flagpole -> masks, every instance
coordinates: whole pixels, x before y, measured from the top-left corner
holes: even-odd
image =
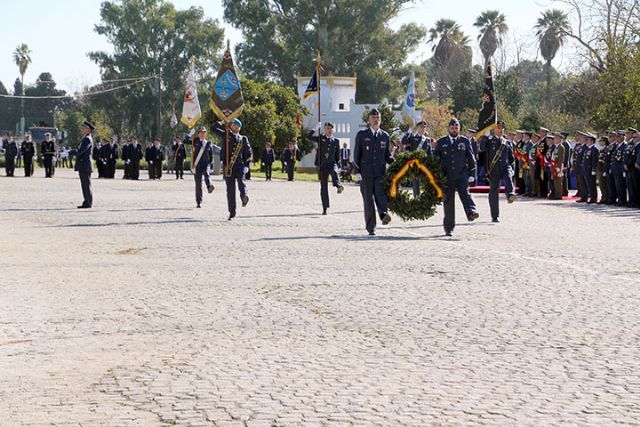
[[[321,123],[321,77],[320,73],[321,63],[321,58],[320,53],[318,50],[316,61],[316,74],[318,81],[317,80],[318,88],[318,122]],[[320,130],[318,128],[318,144],[317,151],[318,167],[320,168],[321,164],[320,149],[321,137],[321,133],[322,125]]]

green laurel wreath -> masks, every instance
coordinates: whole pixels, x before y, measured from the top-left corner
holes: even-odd
[[[388,209],[404,221],[415,220],[426,220],[435,214],[437,206],[443,203],[443,196],[439,197],[437,187],[444,193],[446,189],[446,178],[443,173],[437,158],[426,154],[423,150],[416,150],[397,154],[394,161],[387,169],[382,181],[388,200]],[[416,165],[411,166],[406,174],[398,180],[399,175],[404,167],[413,160],[417,160],[428,169],[434,179],[435,187],[429,180],[423,171]],[[419,197],[414,199],[411,184],[415,180],[419,180],[421,193]],[[395,179],[399,184],[394,198],[392,194],[392,184]]]

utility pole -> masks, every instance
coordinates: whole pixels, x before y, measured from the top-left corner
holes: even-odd
[[[159,71],[156,76],[156,89],[157,93],[156,95],[157,99],[156,112],[156,120],[157,126],[156,133],[156,137],[162,138],[161,109],[161,79]]]

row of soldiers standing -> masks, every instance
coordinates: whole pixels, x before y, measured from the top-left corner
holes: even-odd
[[[516,184],[522,194],[532,197],[546,197],[552,199],[561,199],[568,194],[570,172],[575,172],[578,202],[634,207],[640,207],[640,133],[634,128],[609,132],[600,138],[593,133],[578,131],[573,146],[567,139],[569,134],[565,132],[552,132],[542,127],[537,134],[526,131],[519,131],[513,141],[515,147],[516,167]],[[602,197],[598,200],[598,189]]]
[[[15,176],[16,159],[19,153],[23,163],[26,178],[33,175],[34,171],[34,159],[36,156],[36,147],[31,135],[27,134],[20,145],[15,141],[11,135],[5,143],[5,168],[7,177],[11,177]],[[45,139],[41,144],[42,163],[45,169],[45,178],[52,178],[55,173],[56,160],[57,152],[55,142],[50,133],[45,133]]]

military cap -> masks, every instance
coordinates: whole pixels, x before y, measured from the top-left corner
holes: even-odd
[[[85,127],[89,128],[91,130],[95,130],[95,124],[88,120],[84,120],[82,126]]]
[[[377,108],[373,108],[369,111],[368,116],[380,116],[380,112]]]
[[[530,137],[534,136],[533,135],[533,132],[531,131],[524,131],[523,133],[529,136]]]
[[[501,125],[503,128],[506,127],[506,122],[505,124],[504,120],[498,120],[496,123],[496,125]]]
[[[240,127],[244,126],[243,125],[241,121],[237,118],[235,119],[230,123],[233,124],[234,124]]]
[[[623,130],[619,130],[615,133],[618,135],[625,136],[627,132]]]
[[[548,129],[544,127],[540,127],[539,129],[540,131],[544,131],[548,133],[549,131],[550,133],[549,129]]]
[[[472,128],[469,128],[467,131],[467,132],[475,134],[477,133],[477,130]]]
[[[207,130],[205,126],[201,126],[198,130],[198,132],[207,132]]]
[[[448,125],[449,126],[453,126],[458,125],[459,127],[460,123],[459,120],[457,118],[453,117],[450,121]]]
[[[584,132],[579,130],[575,132],[577,133],[575,134],[583,136],[587,136],[588,135]]]
[[[416,123],[416,127],[419,126],[425,126],[427,125],[426,121],[422,120]]]
[[[325,122],[324,125],[324,127],[329,127],[333,129],[334,128],[334,124],[331,122]]]
[[[627,133],[634,133],[634,134],[638,133],[638,130],[632,127],[630,127],[627,129]]]
[[[559,134],[563,136],[565,138],[569,136],[569,132],[563,131],[559,132]]]
[[[597,138],[598,137],[590,132],[588,132],[587,131],[586,136],[589,138],[593,140],[596,140]]]

